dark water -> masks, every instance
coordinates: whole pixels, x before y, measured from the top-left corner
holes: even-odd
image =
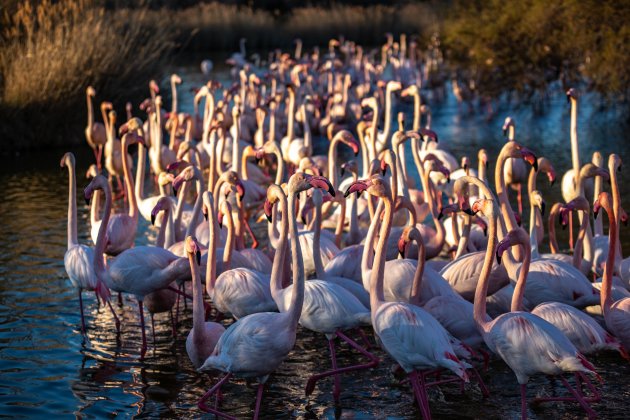
[[[111,417],[198,418],[203,414],[196,407],[197,400],[217,379],[196,373],[187,359],[184,341],[191,326],[190,309],[180,321],[178,339],[172,340],[169,317],[164,314],[156,315],[156,346],[150,346],[145,361],[139,359],[140,339],[136,304],[129,297],[118,311],[122,318],[122,333],[117,338],[110,314],[99,307],[91,294],[84,295],[88,328],[87,338],[81,336],[78,298],[65,274],[63,258],[66,247],[67,171],[58,167],[61,150],[42,154],[5,157],[0,169],[0,181],[5,197],[0,204],[0,415],[10,417],[43,418],[48,415],[93,418]],[[322,381],[308,399],[304,395],[303,388],[310,374],[331,367],[325,338],[299,329],[296,348],[269,381],[262,407],[264,418],[419,418],[410,390],[389,372],[393,362],[377,349],[382,362],[378,368],[342,376],[343,391],[340,406],[333,405],[331,380]],[[463,396],[456,384],[429,391],[433,417],[516,418],[520,415],[519,392],[513,373],[501,362],[495,359],[483,376],[493,395],[484,400],[475,385],[468,385]],[[539,154],[552,158],[558,173],[562,174],[570,165],[568,108],[562,96],[557,96],[542,116],[533,115],[528,107],[509,111],[518,121],[517,136]],[[444,104],[434,106],[434,128],[456,156],[467,153],[475,160],[477,148],[484,147],[495,157],[502,144],[500,129],[502,117],[486,122],[483,117],[460,112],[450,96]],[[630,164],[626,116],[614,111],[602,113],[582,105],[579,124],[583,163],[596,148],[606,155],[614,150]],[[593,406],[602,418],[627,418],[630,396],[628,385],[630,366],[617,355],[608,353],[590,357],[604,380],[602,387],[603,401]],[[223,409],[236,417],[251,417],[256,390],[237,380],[225,386]],[[547,404],[540,407],[530,405],[529,414],[532,418],[575,418],[584,416],[575,404]],[[551,382],[546,377],[536,377],[529,383],[529,397],[563,392],[560,384]],[[76,151],[79,194],[87,183],[82,176],[92,157],[88,146]],[[79,199],[79,240],[89,244],[88,208]],[[137,244],[152,243],[157,233],[140,217]],[[338,351],[341,366],[363,362],[344,345]],[[177,69],[185,80],[182,92],[202,80],[188,69]],[[543,189],[549,202],[561,198],[557,183],[552,189]],[[630,186],[622,183],[624,202],[630,210]],[[621,233],[627,255],[630,241],[628,233]],[[184,102],[188,105],[190,94],[184,93]],[[81,136],[83,128],[78,126],[75,135]]]

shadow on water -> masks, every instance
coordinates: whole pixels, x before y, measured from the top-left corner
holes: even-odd
[[[167,314],[156,315],[156,346],[152,346],[149,328],[149,351],[145,360],[139,360],[140,338],[136,304],[128,297],[117,311],[122,318],[122,332],[118,337],[109,313],[98,307],[93,295],[84,293],[88,326],[87,339],[81,336],[77,293],[71,287],[63,266],[66,236],[67,172],[57,166],[63,151],[51,151],[44,155],[19,155],[5,161],[0,169],[0,181],[5,196],[0,205],[0,363],[0,416],[41,418],[51,414],[87,418],[99,418],[120,415],[126,417],[199,418],[196,400],[217,378],[195,372],[186,355],[184,341],[191,326],[190,309],[180,321],[177,340],[172,339],[170,320]],[[331,380],[322,381],[309,398],[304,396],[304,386],[311,373],[331,367],[324,336],[300,329],[295,349],[269,381],[262,407],[263,418],[419,418],[410,391],[391,372],[392,362],[383,352],[375,350],[383,362],[377,369],[343,375],[341,403],[338,408],[332,403]],[[509,367],[495,359],[483,377],[493,394],[485,401],[475,385],[467,385],[463,396],[456,384],[430,390],[431,409],[434,417],[517,418],[520,412],[518,388]],[[433,127],[457,157],[468,153],[475,162],[477,148],[484,147],[495,157],[502,144],[500,117],[487,123],[481,116],[466,115],[449,95],[447,101],[433,107]],[[545,116],[535,116],[526,108],[516,110],[517,138],[540,154],[552,158],[557,172],[561,175],[570,165],[568,111],[562,96],[554,98]],[[623,118],[602,114],[583,106],[580,112],[581,161],[590,160],[591,151],[618,152],[625,162],[630,162],[630,153]],[[602,354],[591,358],[603,379],[603,401],[593,407],[603,418],[627,418],[629,365],[614,354]],[[238,380],[225,386],[223,408],[233,416],[246,417],[252,414],[255,389]],[[539,407],[529,406],[529,415],[536,418],[572,418],[584,417],[576,405],[547,405]],[[530,397],[561,392],[561,385],[540,376],[533,379],[528,388]],[[83,175],[92,155],[86,146],[77,151],[78,195],[87,183]],[[193,68],[179,68],[178,72],[184,77],[184,104],[191,103],[189,88],[203,81]],[[89,244],[88,210],[79,196],[79,241]],[[157,232],[141,217],[136,244],[152,243]],[[356,363],[360,358],[343,345],[338,354],[342,366]],[[543,192],[550,203],[560,198],[557,184],[551,189],[545,186]],[[630,185],[622,183],[623,202],[630,209]],[[630,237],[623,234],[624,249],[629,252]]]

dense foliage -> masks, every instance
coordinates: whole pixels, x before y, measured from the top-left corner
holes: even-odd
[[[544,0],[485,0],[460,2],[444,23],[444,35],[448,56],[455,67],[465,70],[471,78],[475,79],[480,92],[485,95],[493,96],[506,91],[515,91],[527,97],[545,91],[549,84],[559,79],[566,85],[583,79],[594,89],[611,97],[626,98],[630,90],[630,78],[627,70],[630,66],[630,2],[609,0],[556,0],[551,2]]]

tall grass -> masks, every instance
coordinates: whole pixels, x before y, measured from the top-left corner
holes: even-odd
[[[7,18],[0,45],[0,72],[2,79],[0,94],[0,106],[4,115],[8,117],[0,126],[3,136],[26,138],[38,136],[38,143],[48,143],[55,139],[40,135],[63,121],[77,122],[75,117],[83,114],[85,88],[89,85],[95,86],[98,92],[110,99],[132,96],[145,86],[149,77],[158,72],[165,58],[174,46],[172,29],[153,30],[155,24],[143,10],[123,10],[108,11],[89,0],[61,0],[56,2],[45,0],[35,4],[28,0],[19,4],[13,14]],[[77,114],[77,107],[83,111]]]

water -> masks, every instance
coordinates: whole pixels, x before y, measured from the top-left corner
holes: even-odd
[[[84,293],[88,331],[85,338],[81,335],[78,297],[65,274],[63,258],[66,247],[67,171],[58,167],[63,150],[36,155],[30,154],[6,157],[0,170],[0,181],[5,197],[0,203],[0,386],[0,415],[10,417],[41,418],[51,414],[67,417],[98,418],[104,417],[199,418],[202,413],[196,408],[196,400],[218,379],[194,372],[185,352],[184,340],[191,326],[190,309],[180,321],[177,340],[172,340],[169,317],[164,314],[156,315],[156,345],[152,347],[149,327],[149,350],[144,361],[139,359],[140,338],[136,304],[128,297],[118,312],[122,317],[122,333],[117,337],[110,314],[98,306],[92,294]],[[302,389],[311,374],[331,366],[324,336],[299,329],[296,348],[269,381],[262,405],[263,418],[419,418],[409,388],[391,374],[392,361],[382,351],[374,350],[382,361],[379,368],[343,375],[341,405],[334,407],[331,379],[322,381],[308,399]],[[429,390],[433,417],[516,418],[520,415],[520,395],[514,376],[506,365],[495,359],[483,376],[493,395],[484,401],[476,385],[468,385],[463,396],[456,384]],[[433,107],[433,125],[443,142],[458,156],[467,153],[475,160],[477,148],[485,147],[494,158],[503,142],[500,130],[502,117],[486,122],[483,117],[460,111],[450,95],[444,103]],[[539,154],[552,158],[559,175],[570,166],[568,108],[562,96],[556,96],[542,117],[535,115],[527,108],[512,110],[511,114],[517,119],[517,137]],[[579,127],[583,163],[596,148],[606,155],[614,150],[626,162],[630,162],[626,117],[613,112],[601,113],[586,105],[581,105]],[[591,357],[603,379],[603,402],[592,405],[602,418],[627,418],[629,364],[615,354],[608,353]],[[223,409],[234,416],[247,417],[252,415],[256,389],[237,379],[225,386]],[[533,418],[583,418],[582,412],[573,404],[546,404],[538,408],[530,404],[529,415]],[[560,384],[537,376],[529,383],[529,397],[562,392]],[[82,177],[92,156],[87,146],[76,150],[79,195],[88,182]],[[191,103],[188,88],[202,80],[192,67],[176,69],[184,78],[182,89],[185,105]],[[88,210],[79,196],[79,242],[89,243]],[[137,244],[152,243],[157,233],[140,217]],[[364,362],[344,345],[338,351],[340,366]],[[551,189],[539,182],[549,203],[560,198],[558,183]],[[630,185],[621,183],[623,202],[630,210]],[[630,236],[622,232],[625,254],[629,252]],[[73,136],[81,136],[83,128],[78,126]]]

